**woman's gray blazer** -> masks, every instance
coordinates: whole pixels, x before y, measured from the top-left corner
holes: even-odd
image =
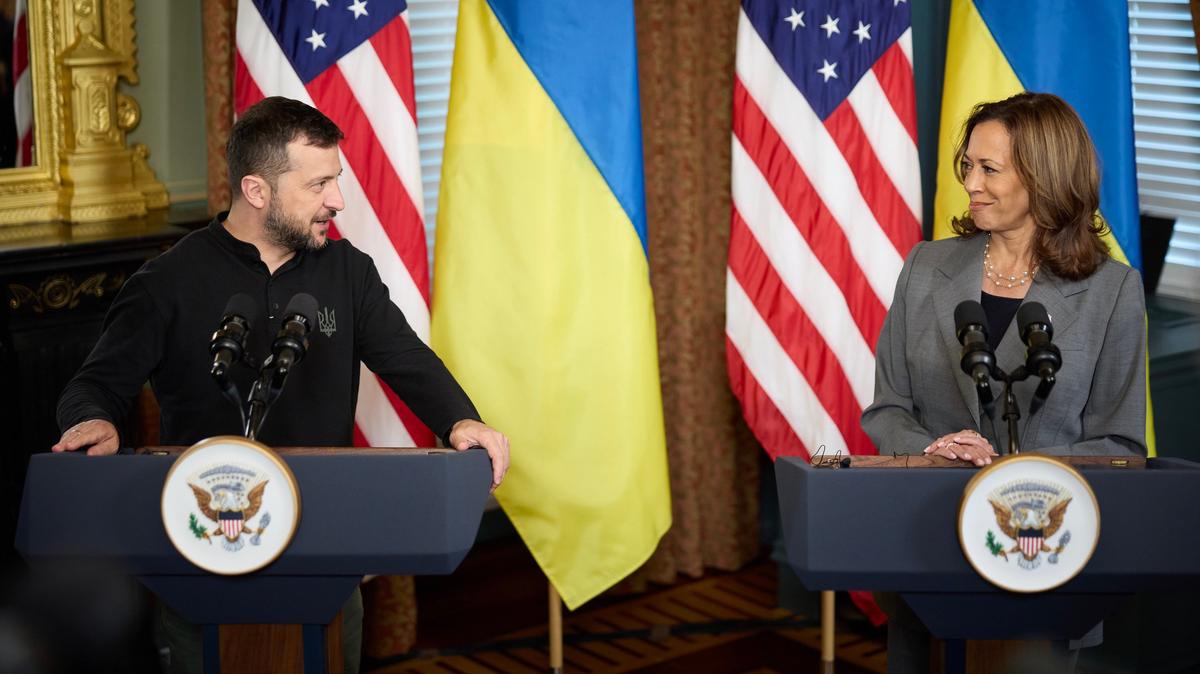
[[[1143,289],[1138,272],[1110,258],[1089,278],[1079,281],[1064,280],[1043,269],[1038,272],[1025,300],[1043,303],[1054,327],[1053,341],[1061,349],[1063,364],[1048,400],[1032,418],[1027,411],[1038,381],[1036,376],[1013,386],[1021,413],[1019,432],[1022,450],[1060,454],[1146,454],[1145,431],[1146,397],[1145,359],[1146,331]],[[971,380],[960,369],[961,346],[955,335],[954,309],[963,300],[979,301],[985,235],[920,243],[912,249],[904,265],[876,349],[875,400],[862,414],[862,426],[883,455],[918,453],[939,436],[971,428],[987,437],[999,454],[1007,447],[1007,429],[1002,417],[1002,387],[993,381],[996,405],[994,422],[983,416]],[[998,367],[1011,372],[1024,362],[1025,350],[1014,319],[996,350]]]

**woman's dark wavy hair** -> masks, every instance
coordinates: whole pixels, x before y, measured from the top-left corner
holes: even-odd
[[[1110,254],[1101,237],[1108,227],[1099,216],[1099,169],[1095,150],[1085,126],[1071,106],[1054,94],[1025,92],[1000,101],[982,103],[976,106],[967,120],[955,151],[955,171],[960,183],[964,182],[963,159],[972,131],[983,122],[997,121],[1005,127],[1012,141],[1012,162],[1022,185],[1028,190],[1030,211],[1036,227],[1032,252],[1034,264],[1048,269],[1059,277],[1076,281],[1090,276]],[[954,231],[965,238],[979,232],[969,212],[951,221]]]
[[[298,139],[304,139],[305,143],[323,149],[335,146],[343,138],[343,134],[336,124],[315,108],[296,100],[277,96],[266,98],[244,111],[232,128],[225,148],[232,196],[234,202],[241,197],[241,180],[246,175],[261,175],[274,189],[278,176],[289,170],[287,145]]]

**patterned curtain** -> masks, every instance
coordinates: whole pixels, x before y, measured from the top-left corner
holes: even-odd
[[[758,554],[758,483],[762,452],[745,426],[727,381],[724,350],[724,285],[730,218],[730,139],[737,4],[722,1],[636,0],[651,271],[655,295],[674,522],[655,554],[623,589],[642,588],[646,582],[671,583],[681,574],[696,578],[708,568],[732,571]],[[207,111],[209,210],[214,213],[229,206],[224,148],[232,121],[232,93],[236,0],[203,0],[204,59]],[[370,657],[383,657],[408,651],[415,641],[416,609],[411,578],[384,577],[365,585],[364,649]]]
[[[234,69],[236,0],[201,0],[202,10],[203,57],[206,109],[207,169],[208,207],[210,216],[227,209],[230,203],[230,189],[228,183],[225,147],[233,121],[233,77]]]
[[[679,572],[695,578],[709,568],[735,570],[759,553],[758,501],[759,465],[763,452],[745,425],[729,386],[725,364],[724,293],[731,210],[730,186],[732,91],[738,4],[724,1],[640,0],[636,1],[651,275],[655,299],[674,522],[655,554],[630,583],[635,588],[646,580],[664,583],[674,582]]]

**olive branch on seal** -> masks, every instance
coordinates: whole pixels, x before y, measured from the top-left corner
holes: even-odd
[[[198,539],[208,540],[211,546],[211,538],[207,532],[207,528],[199,524],[197,517],[194,513],[190,513],[188,523],[191,533]]]
[[[996,539],[993,531],[989,530],[986,537],[986,545],[993,556],[1002,556],[1007,562],[1007,555],[1003,550],[1003,545],[999,543]]]

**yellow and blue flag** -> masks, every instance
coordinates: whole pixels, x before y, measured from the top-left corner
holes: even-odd
[[[966,213],[969,199],[956,178],[953,151],[971,109],[980,102],[1001,100],[1026,90],[1056,94],[1066,100],[1082,118],[1096,148],[1101,171],[1100,214],[1111,230],[1103,236],[1114,259],[1141,269],[1140,234],[1134,137],[1127,0],[1067,0],[1052,2],[1033,0],[954,0],[951,12],[941,113],[933,232],[936,239],[952,236],[951,218]],[[1147,384],[1147,444],[1152,457],[1155,452],[1152,408]]]
[[[509,435],[512,446],[512,467],[496,496],[530,551],[569,607],[574,609],[628,575],[648,559],[671,522],[670,502],[653,305],[648,264],[633,2],[465,0],[460,4],[436,235],[431,343],[476,402],[485,421]]]

